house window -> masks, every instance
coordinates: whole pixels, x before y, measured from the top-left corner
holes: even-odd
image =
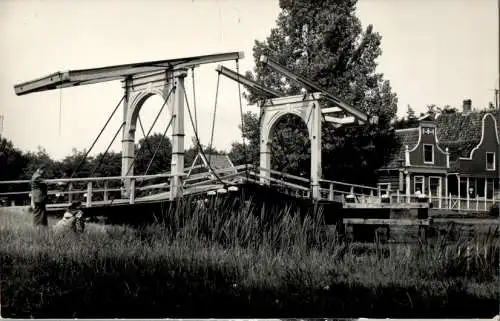
[[[434,145],[426,144],[424,144],[423,147],[424,159],[424,163],[434,163]]]
[[[389,183],[379,183],[378,186],[380,190],[381,194],[389,193],[391,188],[391,184]]]
[[[486,152],[486,169],[489,170],[495,170],[495,153],[491,152]]]
[[[418,191],[422,192],[420,193],[425,193],[424,188],[424,177],[422,176],[415,176],[414,179],[414,193],[416,193]]]

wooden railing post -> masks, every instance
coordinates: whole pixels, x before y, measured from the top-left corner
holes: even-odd
[[[329,200],[332,201],[334,200],[334,194],[333,183],[330,183],[329,186]]]
[[[134,204],[135,202],[135,180],[133,177],[130,181],[130,195],[129,202],[130,204]]]
[[[108,181],[104,181],[104,188],[103,186],[104,191],[103,194],[104,192],[103,198],[104,202],[107,202],[108,200]]]
[[[73,195],[72,193],[73,189],[73,184],[71,181],[68,186],[68,202],[71,203],[72,203]]]
[[[88,182],[87,185],[87,194],[86,205],[87,207],[91,207],[92,203],[92,191],[93,185],[92,187],[92,182]]]

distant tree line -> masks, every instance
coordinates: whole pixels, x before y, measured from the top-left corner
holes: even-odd
[[[61,160],[54,160],[42,146],[35,152],[31,151],[25,152],[14,146],[12,141],[0,135],[0,181],[23,180],[29,180],[37,168],[41,165],[45,165],[47,178],[74,178],[94,176],[100,177],[121,176],[121,152],[100,153],[94,156],[86,156],[87,150],[78,151],[74,148],[71,155],[65,157]],[[139,140],[135,147],[136,157],[134,164],[134,175],[157,174],[171,171],[171,164],[172,146],[169,138],[156,132],[145,139]],[[185,151],[185,167],[190,166],[194,160],[199,150],[197,144],[193,144],[190,148]],[[8,185],[0,184],[0,193],[30,190],[28,185],[22,186],[18,184],[12,184]],[[203,146],[204,153],[221,154],[225,152]],[[24,200],[27,195],[9,196],[9,200]]]

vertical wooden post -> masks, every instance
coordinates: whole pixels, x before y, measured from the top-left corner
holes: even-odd
[[[479,210],[479,200],[477,192],[475,196],[476,200],[476,210]]]
[[[486,178],[485,177],[484,190],[484,210],[488,209],[487,208],[487,204],[486,206],[487,200],[487,183],[488,179]]]
[[[492,206],[495,202],[495,178],[493,178],[492,181]]]
[[[132,178],[130,181],[130,195],[129,202],[130,204],[134,204],[135,202],[135,178]]]
[[[461,180],[460,175],[457,175],[458,187],[458,210],[462,209],[461,208]]]
[[[467,197],[467,210],[471,209],[470,208],[470,179],[468,176],[466,181]]]
[[[92,182],[88,182],[87,185],[87,194],[86,205],[87,207],[91,207],[92,203],[92,191],[93,185],[92,187]]]
[[[398,189],[396,192],[397,203],[400,203],[400,193]]]
[[[329,200],[331,201],[335,200],[334,199],[333,184],[334,183],[330,183],[329,186]]]
[[[445,178],[445,193],[444,191],[445,202],[448,202],[449,204],[449,199],[447,199],[449,186],[448,185],[448,175],[446,175]],[[443,207],[446,208],[446,206]],[[448,207],[449,209],[449,206]]]
[[[71,203],[72,203],[73,195],[72,190],[73,192],[73,184],[74,183],[70,182],[68,188],[68,202]]]
[[[108,181],[104,181],[104,194],[103,199],[105,203],[108,201]]]
[[[406,202],[409,203],[411,202],[410,195],[411,188],[410,175],[408,172],[406,175]]]

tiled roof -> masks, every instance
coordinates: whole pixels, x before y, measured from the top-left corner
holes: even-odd
[[[450,155],[450,160],[455,160],[461,157],[469,157],[471,152],[474,147],[476,147],[480,140],[468,140],[466,141],[447,141],[443,142],[439,141],[439,146],[444,150],[448,147]]]
[[[450,159],[454,160],[460,157],[469,157],[472,150],[480,142],[482,131],[482,119],[486,113],[491,113],[496,118],[497,126],[500,124],[500,114],[499,110],[484,110],[482,111],[474,111],[465,114],[463,113],[441,114],[435,120],[439,145],[444,149],[448,146],[450,154]]]
[[[419,136],[419,128],[410,128],[408,129],[401,129],[395,131],[397,136],[400,140],[401,146],[400,150],[396,153],[392,159],[385,167],[390,168],[396,168],[401,166],[402,161],[404,165],[405,155],[405,147],[407,144],[410,150],[415,147],[418,142]]]
[[[438,142],[440,147],[444,150],[448,147],[450,154],[450,166],[453,170],[456,160],[460,157],[469,157],[472,150],[480,142],[482,131],[482,119],[486,113],[491,113],[495,118],[497,122],[497,128],[500,128],[500,109],[490,110],[474,111],[467,113],[451,113],[441,114],[434,120]],[[399,167],[404,159],[405,147],[407,144],[410,150],[418,143],[418,128],[396,129],[396,134],[401,140],[401,148],[385,168],[392,168]]]
[[[210,166],[215,170],[220,169],[226,169],[233,168],[233,166],[229,159],[230,158],[226,155],[209,154],[205,154],[207,162],[209,162]]]

